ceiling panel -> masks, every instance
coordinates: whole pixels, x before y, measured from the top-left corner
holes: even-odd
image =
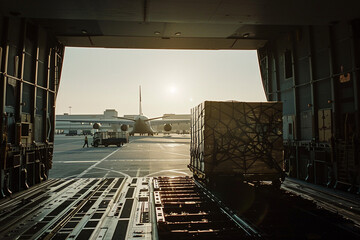
[[[105,47],[118,46],[117,40],[122,39],[121,46],[128,42],[129,46],[148,47],[153,48],[167,46],[188,48],[193,49],[195,46],[206,49],[212,46],[216,49],[242,48],[257,47],[259,42],[269,40],[299,25],[330,25],[338,21],[360,18],[360,1],[348,0],[271,0],[133,0],[64,0],[60,1],[48,0],[29,1],[25,0],[0,0],[0,15],[20,17],[31,19],[66,42],[67,46],[78,46],[80,42],[90,42],[79,39],[100,39],[92,45],[100,47],[103,42]],[[137,44],[126,41],[133,38]],[[204,43],[203,47],[198,45]],[[234,43],[234,39],[239,40]]]
[[[59,40],[65,44],[77,47],[95,47],[118,48],[132,48],[155,49],[233,49],[233,46],[237,40],[235,39],[207,38],[163,38],[159,37],[155,38],[151,37],[122,37],[102,36],[98,36],[90,37],[90,41],[85,37],[59,36]],[[247,47],[251,45],[249,40]],[[247,48],[250,49],[255,49],[253,48]]]

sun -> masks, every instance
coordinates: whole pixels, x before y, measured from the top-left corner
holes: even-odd
[[[172,86],[169,88],[169,92],[172,94],[174,94],[178,91],[177,90],[176,86]]]

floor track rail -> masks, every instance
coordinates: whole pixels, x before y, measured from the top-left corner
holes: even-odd
[[[262,237],[260,231],[256,229],[256,227],[247,220],[245,220],[241,218],[228,207],[217,197],[210,191],[201,183],[197,181],[193,181],[199,188],[203,194],[204,194],[210,199],[217,204],[220,208],[231,220],[235,222],[237,226],[245,231],[248,235],[253,237],[255,239],[259,239]]]
[[[187,177],[177,177],[173,178],[165,177],[159,177],[154,179],[154,193],[159,239],[241,239],[257,239],[261,238],[260,234],[252,227],[232,213],[223,205],[219,208],[221,203],[201,185],[194,182],[193,178]]]

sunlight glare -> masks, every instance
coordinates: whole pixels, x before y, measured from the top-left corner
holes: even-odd
[[[177,88],[175,86],[171,86],[169,89],[169,91],[171,94],[175,94],[177,92]]]

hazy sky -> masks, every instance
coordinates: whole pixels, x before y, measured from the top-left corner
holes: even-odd
[[[259,70],[256,51],[227,51],[151,50],[70,48],[66,48],[59,93],[57,97],[56,110],[57,114],[68,113],[71,105],[71,114],[102,114],[105,109],[116,109],[120,116],[127,114],[138,114],[139,108],[139,85],[142,86],[142,106],[144,115],[151,117],[161,116],[166,113],[174,113],[179,114],[190,113],[191,108],[206,100],[266,101]]]

